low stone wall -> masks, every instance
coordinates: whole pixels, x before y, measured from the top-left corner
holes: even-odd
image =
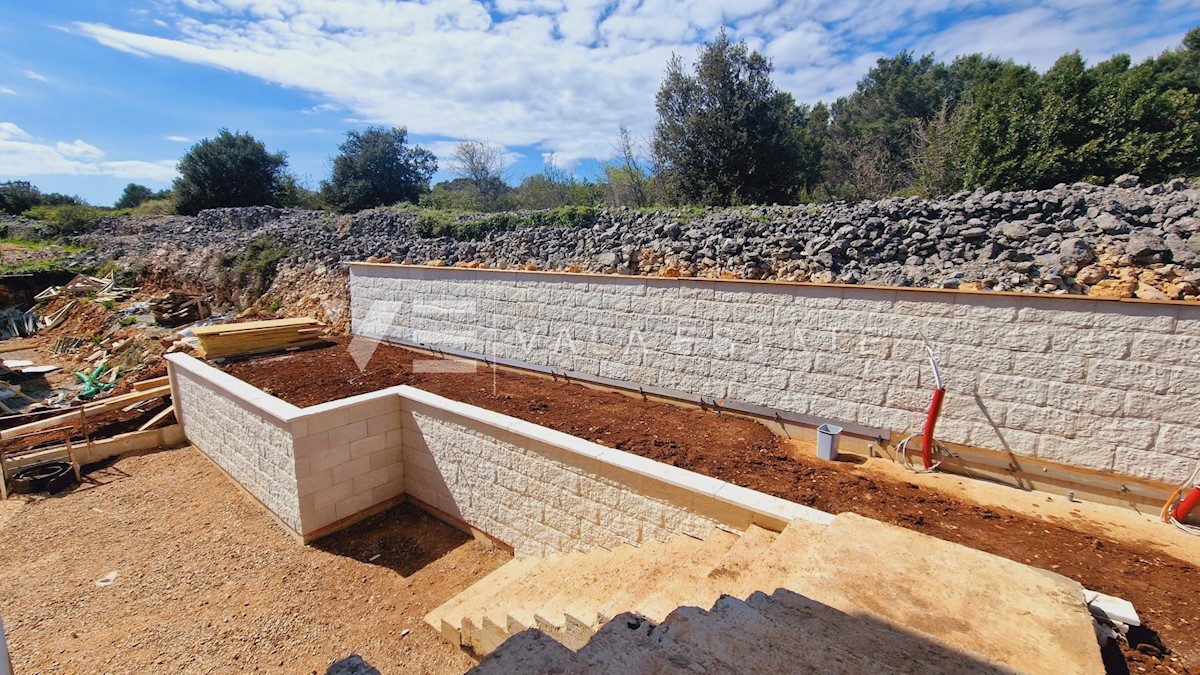
[[[796,518],[827,523],[829,514],[409,387],[401,386],[300,409],[189,356],[173,354],[166,357],[181,421],[188,438],[301,538],[308,542],[409,497],[456,524],[473,528],[510,546],[521,556],[664,539],[679,535],[703,536],[715,526],[740,531],[754,523],[777,531]]]
[[[920,432],[932,390],[925,340],[938,348],[948,393],[937,436],[945,441],[1172,483],[1188,476],[1200,453],[1200,306],[1193,304],[752,282],[356,264],[350,270],[353,332],[357,335],[552,369],[600,381],[777,410],[808,423],[832,421],[864,436]]]
[[[512,546],[517,556],[559,553],[599,546],[610,548],[623,543],[636,545],[649,540],[665,541],[680,534],[704,538],[715,526],[742,532],[752,523],[778,531],[796,517],[824,523],[829,514],[496,413],[405,386],[402,396],[406,492],[411,496]]]
[[[273,397],[229,375],[187,356],[173,354],[166,356],[177,418],[189,441],[202,451],[295,533],[304,532],[300,510],[291,418],[299,412],[298,408]]]
[[[305,536],[311,538],[365,512],[393,502],[403,495],[405,474],[402,453],[400,399],[395,388],[380,391],[301,409],[293,421],[293,437],[300,512]]]

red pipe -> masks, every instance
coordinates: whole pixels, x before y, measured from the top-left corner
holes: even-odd
[[[922,458],[924,469],[930,469],[933,465],[933,454],[934,432],[941,408],[945,392],[945,388],[939,387],[935,389],[923,431],[922,450]]]
[[[1200,506],[1200,484],[1196,484],[1189,495],[1178,504],[1172,513],[1174,520],[1182,524],[1193,509]]]

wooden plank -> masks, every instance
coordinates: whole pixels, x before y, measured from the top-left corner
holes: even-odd
[[[28,423],[0,431],[0,440],[7,440],[23,434],[53,427],[71,419],[78,418],[82,414],[84,419],[112,410],[120,408],[132,403],[171,395],[171,389],[168,385],[142,391],[137,391],[71,409],[63,414]]]
[[[1001,451],[943,442],[944,446],[959,457],[944,458],[938,471],[989,480],[1015,486],[1022,489],[1035,489],[1058,494],[1075,493],[1077,497],[1120,506],[1141,505],[1162,506],[1174,487],[1157,481],[1079,467]],[[882,453],[895,458],[895,448],[905,436],[893,433],[891,441]],[[910,456],[919,463],[919,445],[915,454],[910,446]]]
[[[176,424],[158,429],[130,432],[94,442],[89,445],[75,448],[74,457],[79,464],[86,465],[126,453],[176,446],[187,442],[180,425]],[[10,472],[17,469],[61,456],[67,448],[63,445],[20,456],[5,462],[5,469]]]
[[[144,431],[149,429],[159,422],[166,418],[169,415],[174,414],[174,406],[172,405],[159,412],[146,422],[138,427],[138,431]]]
[[[169,384],[169,376],[163,376],[161,377],[135,382],[132,386],[135,391],[144,391],[150,389],[157,388]]]
[[[251,330],[262,328],[268,328],[317,324],[319,322],[312,318],[291,318],[239,323],[221,324],[196,328],[192,329],[192,333],[197,336]]]
[[[300,333],[319,331],[323,329],[323,324],[314,323],[309,325],[272,328],[263,328],[241,331],[226,331],[218,333],[207,333],[199,337],[206,340],[217,339],[232,339],[279,335],[290,335]]]

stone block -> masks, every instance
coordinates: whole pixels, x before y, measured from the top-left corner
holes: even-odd
[[[371,491],[376,487],[386,484],[391,480],[389,468],[385,466],[381,468],[370,470],[353,478],[353,484],[354,492],[358,494]]]
[[[1046,404],[1049,390],[1048,383],[1034,375],[1030,377],[1009,376],[993,374],[985,374],[979,377],[978,390],[979,395],[985,399],[1019,403],[1034,406],[1042,406]]]
[[[364,456],[357,459],[353,459],[333,467],[332,468],[333,479],[335,484],[350,481],[357,477],[365,474],[371,471],[369,456]]]
[[[344,482],[342,483],[336,483],[327,488],[315,492],[311,494],[312,503],[314,508],[319,510],[332,505],[336,505],[346,499],[350,498],[354,494],[352,482]]]
[[[1018,352],[1014,352],[1012,374],[1018,377],[1024,377],[1068,383],[1081,383],[1085,381],[1087,374],[1087,361],[1081,356],[1058,353],[1050,354],[1037,354]]]
[[[322,451],[310,454],[308,458],[311,471],[319,471],[323,469],[330,468],[344,463],[350,460],[350,454],[349,445],[339,445],[326,448]]]
[[[351,458],[355,459],[369,455],[383,449],[387,446],[386,441],[386,437],[383,433],[378,435],[370,436],[351,442],[349,446]]]
[[[367,424],[365,420],[361,420],[351,423],[333,427],[329,429],[329,438],[332,445],[348,444],[366,437],[367,435]]]
[[[346,518],[354,515],[375,505],[374,495],[369,491],[361,494],[357,494],[337,503],[336,508],[336,512],[338,519]]]
[[[333,474],[332,469],[328,468],[313,472],[308,475],[301,478],[297,481],[297,494],[302,497],[306,496],[327,488],[333,485]]]
[[[383,435],[390,431],[396,430],[401,428],[401,415],[397,412],[389,412],[384,414],[368,418],[367,421],[367,432],[369,436]]]
[[[1200,420],[1193,420],[1189,425],[1161,424],[1154,448],[1158,452],[1187,457],[1200,460]]]
[[[1087,378],[1088,384],[1101,387],[1130,391],[1140,391],[1154,393],[1165,393],[1168,386],[1168,379],[1170,372],[1166,367],[1155,364],[1097,359],[1093,363]]]
[[[1070,465],[1101,470],[1112,470],[1115,461],[1116,446],[1103,442],[1086,439],[1069,439],[1046,434],[1038,440],[1037,454],[1038,458]]]
[[[1125,414],[1129,417],[1145,420],[1153,420],[1175,424],[1190,425],[1200,422],[1200,398],[1192,396],[1166,396],[1132,391],[1125,394]]]
[[[1115,331],[1168,334],[1174,332],[1178,307],[1169,305],[1130,303],[1098,302],[1096,306],[1096,315],[1094,319],[1094,326],[1101,331]]]
[[[1137,449],[1119,448],[1115,452],[1114,469],[1117,473],[1175,484],[1179,483],[1186,479],[1195,468],[1195,458]]]
[[[1200,351],[1192,352],[1193,360],[1188,365],[1169,368],[1168,384],[1166,390],[1167,394],[1186,397],[1200,397],[1200,367],[1195,366],[1200,359]]]

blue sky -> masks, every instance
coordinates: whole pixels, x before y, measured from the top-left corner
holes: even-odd
[[[1062,53],[1078,48],[1090,62],[1124,51],[1138,60],[1176,46],[1189,28],[1200,24],[1200,3],[1190,1],[1059,0],[1039,3],[938,0],[621,0],[437,0],[428,3],[361,0],[0,0],[0,180],[29,180],[44,190],[78,194],[96,204],[111,204],[130,181],[158,188],[169,186],[176,160],[195,142],[223,128],[252,132],[272,150],[287,151],[292,171],[314,189],[326,174],[346,130],[373,124],[408,126],[411,138],[440,155],[443,170],[457,140],[484,140],[506,148],[511,181],[540,170],[548,157],[586,178],[611,151],[620,124],[645,137],[654,126],[653,98],[672,52],[688,58],[723,26],[774,60],[777,84],[807,103],[848,93],[877,57],[908,49],[949,59],[961,53],[986,52],[1045,69]]]

